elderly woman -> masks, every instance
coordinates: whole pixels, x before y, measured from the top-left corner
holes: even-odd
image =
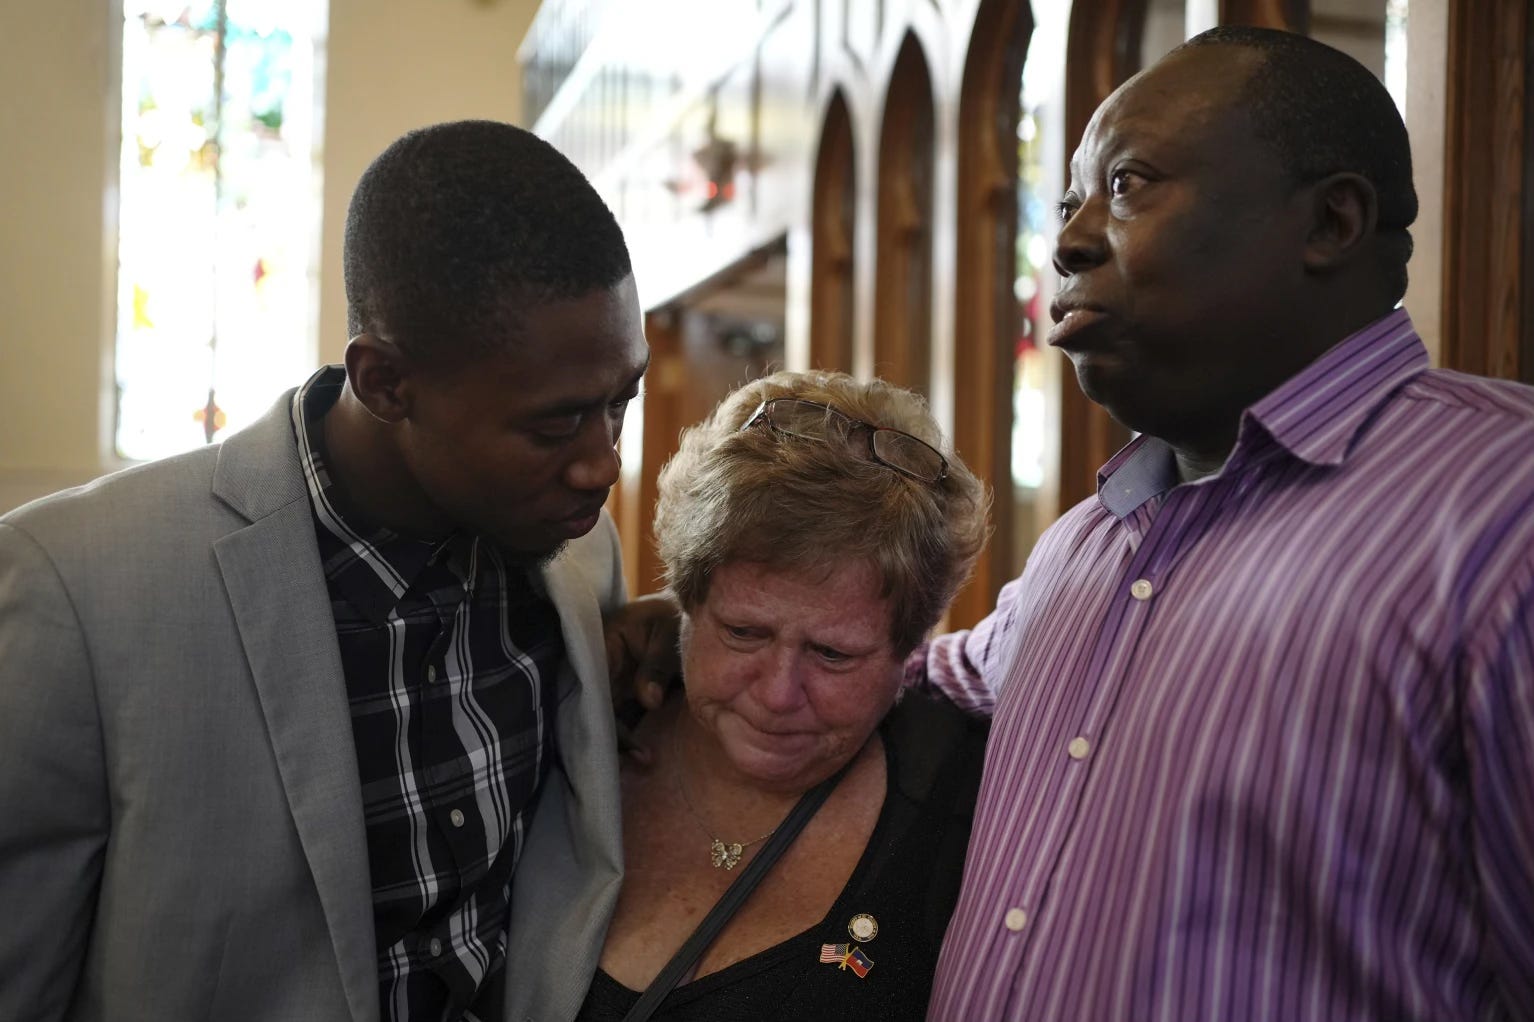
[[[670,589],[680,604],[684,690],[642,721],[638,737],[654,752],[648,766],[627,765],[622,777],[626,879],[581,1020],[622,1020],[753,858],[775,854],[806,791],[826,799],[714,937],[659,1003],[655,1019],[921,1019],[924,1015],[939,945],[954,904],[983,754],[984,726],[915,692],[902,697],[902,661],[936,622],[971,567],[987,528],[983,486],[948,452],[922,400],[908,391],[835,373],[777,373],[733,392],[704,423],[685,432],[680,451],[662,472],[655,533]]]

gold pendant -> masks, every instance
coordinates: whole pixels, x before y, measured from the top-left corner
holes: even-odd
[[[711,845],[711,859],[714,867],[732,870],[740,861],[744,848],[740,843],[732,843],[727,845],[715,837]]]

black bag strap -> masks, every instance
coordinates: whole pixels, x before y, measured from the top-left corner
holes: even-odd
[[[805,793],[757,854],[725,892],[687,940],[656,977],[625,1016],[622,1022],[645,1022],[682,977],[687,974],[778,859],[818,810],[858,757],[854,757],[834,775]]]

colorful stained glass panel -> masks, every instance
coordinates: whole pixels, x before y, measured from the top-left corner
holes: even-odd
[[[206,0],[194,3],[124,0],[122,143],[120,166],[116,448],[123,457],[147,460],[214,440],[258,417],[284,388],[293,385],[315,361],[315,272],[319,219],[318,111],[315,60],[323,35],[325,4],[303,0]]]

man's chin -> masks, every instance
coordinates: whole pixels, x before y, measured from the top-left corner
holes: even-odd
[[[1110,411],[1124,399],[1126,386],[1130,386],[1122,362],[1094,354],[1073,357],[1072,360],[1079,386],[1088,399]]]
[[[600,521],[600,511],[577,519],[568,519],[528,525],[513,535],[495,536],[499,550],[507,561],[530,567],[543,567],[562,553],[569,543],[590,533]]]

